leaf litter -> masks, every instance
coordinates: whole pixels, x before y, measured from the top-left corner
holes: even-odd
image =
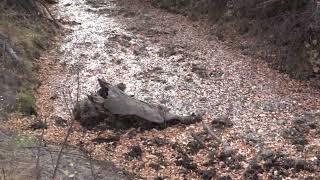
[[[253,59],[225,46],[221,42],[207,38],[210,27],[202,22],[194,22],[183,16],[169,13],[153,8],[143,1],[61,0],[59,4],[53,7],[57,17],[65,22],[69,21],[74,23],[64,23],[66,30],[61,39],[61,45],[41,57],[41,68],[39,77],[42,82],[37,95],[38,110],[41,118],[47,118],[45,141],[61,143],[66,133],[70,117],[63,98],[67,98],[70,104],[75,101],[77,89],[77,73],[80,69],[81,99],[98,89],[97,78],[103,77],[113,84],[123,83],[126,87],[126,93],[146,102],[156,103],[169,107],[172,112],[183,115],[191,112],[202,111],[207,114],[201,122],[189,125],[179,124],[162,129],[143,130],[136,128],[119,131],[108,129],[97,131],[86,130],[77,123],[69,140],[70,144],[83,147],[97,159],[112,161],[118,166],[147,179],[212,179],[258,179],[272,179],[288,177],[295,179],[316,177],[320,174],[319,125],[312,122],[319,122],[320,92],[305,82],[291,79],[286,75],[272,69],[261,59]],[[3,126],[20,128],[31,133],[40,133],[39,129],[34,131],[27,128],[36,121],[18,118]],[[203,123],[207,124],[223,143],[218,143],[203,129]],[[70,97],[64,97],[62,92],[70,92]],[[305,119],[309,120],[300,121],[296,118]],[[306,112],[312,112],[310,117]]]

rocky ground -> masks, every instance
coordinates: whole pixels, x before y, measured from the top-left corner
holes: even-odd
[[[62,142],[71,119],[68,111],[77,99],[78,83],[80,84],[80,99],[98,89],[97,78],[102,77],[113,84],[124,83],[128,89],[124,92],[146,102],[159,103],[170,108],[172,112],[179,114],[189,114],[193,112],[206,112],[205,118],[201,122],[190,125],[179,124],[165,128],[156,128],[149,130],[134,128],[123,130],[110,129],[88,130],[76,124],[69,141],[70,144],[83,148],[99,160],[109,160],[118,166],[143,178],[152,179],[278,179],[286,178],[297,179],[316,179],[320,174],[319,128],[320,118],[319,112],[320,102],[319,90],[313,88],[306,82],[291,79],[286,75],[272,69],[261,59],[254,59],[224,45],[208,32],[209,27],[204,23],[191,21],[186,17],[162,11],[139,1],[85,0],[61,0],[57,6],[53,7],[59,20],[65,27],[65,33],[61,38],[61,45],[40,58],[41,65],[39,78],[42,82],[37,94],[38,118],[47,120],[47,128],[44,135],[45,141],[57,143]],[[37,120],[17,118],[1,126],[11,129],[24,129],[25,133],[40,134],[42,130],[33,130],[29,128]],[[219,138],[221,142],[211,136],[206,127],[212,130]]]

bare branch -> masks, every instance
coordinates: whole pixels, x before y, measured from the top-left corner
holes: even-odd
[[[53,179],[55,179],[59,165],[63,152],[64,149],[67,143],[68,139],[72,132],[73,126],[75,122],[75,118],[69,105],[67,101],[67,97],[64,91],[63,94],[65,106],[67,107],[71,120],[71,123],[68,129],[67,133],[63,142],[57,158],[56,166],[55,166],[53,174]],[[78,105],[80,90],[80,72],[78,72],[77,83],[77,102],[76,102]]]
[[[0,47],[3,47],[4,52],[5,52],[3,56],[7,53],[14,62],[20,62],[20,59],[16,53],[12,48],[8,42],[4,39],[3,40],[0,33]]]
[[[43,128],[42,131],[41,136],[39,138],[39,142],[37,156],[36,166],[37,174],[37,180],[40,180],[41,179],[41,175],[40,160],[40,156],[42,144],[44,138],[45,128]],[[45,117],[44,124],[48,123],[47,122],[46,118]]]
[[[2,168],[2,172],[4,180],[6,180],[6,177],[4,168]]]
[[[203,125],[203,127],[209,135],[219,143],[223,143],[222,142],[219,137],[217,137],[208,125],[204,123],[202,123]]]

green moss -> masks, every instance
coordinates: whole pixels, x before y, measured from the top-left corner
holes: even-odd
[[[6,28],[10,26],[10,23],[6,21],[1,21],[0,19],[0,28]]]
[[[0,63],[0,67],[11,72],[10,81],[9,80],[0,85],[0,88],[5,87],[6,92],[11,92],[5,94],[7,99],[12,99],[16,101],[8,101],[4,102],[5,106],[10,105],[10,111],[6,109],[6,113],[10,113],[15,111],[19,111],[27,115],[35,114],[36,101],[33,95],[33,86],[37,83],[33,75],[36,70],[36,65],[33,60],[40,57],[40,53],[48,47],[48,39],[55,34],[55,26],[45,19],[38,18],[36,19],[27,17],[22,19],[4,15],[14,13],[19,13],[9,9],[3,8],[0,1],[0,31],[4,32],[8,37],[8,41],[21,60],[20,63],[13,63],[9,59]],[[0,76],[6,72],[0,72]],[[1,117],[5,115],[0,114]]]
[[[47,40],[50,36],[51,31],[50,33],[47,26],[40,22],[36,22],[33,24],[26,24],[18,22],[12,21],[0,20],[0,28],[7,29],[7,31],[10,41],[11,44],[21,58],[32,62],[35,57],[39,54],[39,51],[44,50],[47,45],[48,41]]]
[[[22,113],[29,114],[27,115],[35,114],[36,112],[35,107],[36,109],[36,102],[35,98],[32,93],[32,90],[28,89],[28,86],[20,88],[20,91],[17,96],[19,105],[19,109]]]
[[[35,136],[27,135],[19,135],[15,138],[15,142],[17,146],[21,148],[26,147],[32,147],[38,145],[38,140]]]

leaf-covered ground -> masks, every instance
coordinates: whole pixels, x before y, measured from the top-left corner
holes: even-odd
[[[144,101],[162,104],[168,107],[177,114],[185,114],[202,111],[206,113],[202,122],[190,125],[176,125],[162,129],[157,128],[149,130],[134,128],[127,130],[102,129],[98,130],[86,130],[77,123],[69,140],[70,144],[82,147],[99,160],[110,160],[118,166],[147,179],[212,179],[281,179],[287,177],[294,179],[316,179],[320,173],[320,128],[320,117],[319,113],[320,101],[320,91],[313,88],[306,82],[291,79],[286,75],[269,68],[263,59],[254,59],[226,46],[211,35],[209,26],[204,22],[191,21],[186,17],[165,12],[140,1],[82,0],[61,0],[55,8],[60,21],[66,28],[59,47],[50,51],[41,58],[40,78],[42,82],[37,94],[39,115],[49,123],[45,135],[45,140],[51,142],[61,142],[66,133],[70,118],[64,101],[66,98],[70,106],[76,99],[78,71],[80,72],[81,98],[98,89],[97,78],[102,77],[113,84],[122,83],[127,85],[126,93]],[[14,122],[16,127],[25,128],[35,121],[16,120],[7,124],[9,129]],[[205,123],[221,139],[222,143],[217,143],[203,127]]]

